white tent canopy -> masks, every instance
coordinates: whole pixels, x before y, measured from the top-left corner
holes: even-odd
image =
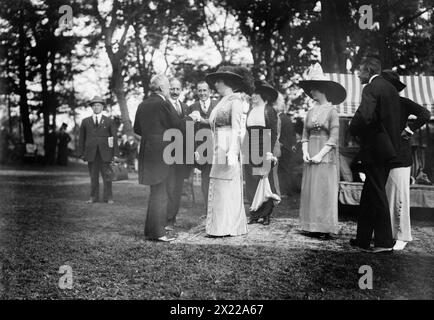
[[[406,88],[400,92],[400,95],[406,97],[427,108],[431,113],[431,118],[434,119],[434,76],[400,76],[400,81],[406,84]],[[339,83],[345,87],[347,91],[347,97],[345,101],[338,106],[339,116],[345,116],[352,117],[360,104],[361,100],[362,86],[359,79],[356,75],[352,74],[326,73],[325,75],[334,81]]]

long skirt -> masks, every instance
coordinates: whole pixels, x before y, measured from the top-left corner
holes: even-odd
[[[394,240],[412,241],[410,215],[410,180],[411,166],[408,167],[396,168],[391,169],[388,178],[386,185],[386,191],[389,204],[392,228],[392,232]]]
[[[247,220],[243,200],[243,190],[241,169],[241,165],[238,164],[239,173],[232,180],[213,178],[212,176],[209,183],[208,202],[206,228],[206,234],[214,236],[234,236],[246,234],[248,232],[247,225]]]
[[[304,164],[301,190],[300,209],[300,222],[302,230],[310,232],[333,233],[337,233],[338,229],[338,177],[336,164],[332,163],[322,163],[318,164]]]

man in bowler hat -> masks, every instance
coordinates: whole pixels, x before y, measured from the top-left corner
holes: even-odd
[[[112,184],[112,177],[111,162],[117,159],[119,151],[118,150],[116,126],[113,120],[103,115],[102,112],[106,102],[100,97],[94,97],[90,102],[93,112],[92,116],[83,119],[80,129],[79,142],[79,154],[81,158],[88,162],[89,171],[91,183],[91,188],[90,199],[85,202],[90,203],[99,202],[99,175],[101,174],[103,181],[103,201],[113,205]]]

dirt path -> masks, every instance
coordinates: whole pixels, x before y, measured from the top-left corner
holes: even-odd
[[[210,238],[206,237],[205,226],[205,218],[202,216],[202,222],[197,226],[186,232],[180,232],[175,243],[211,245],[247,246],[252,245],[268,246],[291,249],[296,248],[336,251],[340,252],[357,251],[348,244],[350,238],[354,237],[356,230],[356,222],[340,222],[340,231],[336,239],[327,241],[305,236],[300,232],[298,219],[290,218],[275,218],[269,226],[264,226],[259,224],[249,225],[249,230],[248,234],[236,237]],[[427,255],[434,255],[434,228],[427,226],[425,227],[414,227],[412,231],[414,240],[408,245],[403,253]]]

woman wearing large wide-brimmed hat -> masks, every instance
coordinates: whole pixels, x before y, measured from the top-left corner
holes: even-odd
[[[247,222],[243,198],[243,185],[241,157],[243,101],[242,93],[252,94],[253,82],[250,72],[246,68],[232,66],[222,66],[214,73],[208,74],[205,79],[210,86],[214,88],[222,98],[212,111],[209,120],[213,132],[214,144],[208,196],[206,232],[209,236],[235,236],[247,233]]]
[[[248,162],[245,166],[246,196],[250,204],[250,217],[249,224],[256,223],[262,220],[262,224],[266,225],[270,224],[270,217],[274,207],[281,199],[277,194],[273,174],[270,172],[273,164],[276,164],[277,158],[272,155],[277,138],[277,124],[278,120],[276,111],[274,110],[273,105],[278,96],[278,92],[270,84],[265,81],[255,81],[255,89],[252,95],[252,104],[246,119],[246,142],[248,142]]]
[[[338,180],[339,176],[338,157],[339,117],[335,105],[342,103],[346,97],[346,89],[338,83],[332,81],[325,76],[319,62],[308,70],[305,80],[299,82],[299,86],[315,101],[314,105],[307,113],[304,123],[302,139],[302,145],[304,165],[301,190],[300,211],[300,222],[302,230],[314,236],[319,236],[326,239],[331,238],[330,234],[338,232]]]

